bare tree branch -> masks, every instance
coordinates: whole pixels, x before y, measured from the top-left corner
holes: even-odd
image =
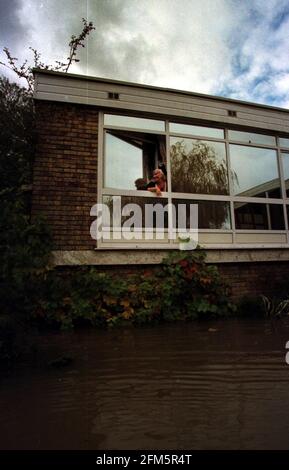
[[[45,63],[41,61],[41,54],[35,49],[29,46],[29,48],[33,53],[33,65],[28,65],[28,60],[25,60],[20,66],[18,63],[18,58],[12,56],[8,48],[4,46],[3,51],[6,56],[6,63],[0,61],[0,65],[1,65],[11,70],[20,78],[24,78],[27,83],[28,90],[31,94],[33,91],[34,80],[33,71],[34,68],[40,68],[48,70],[61,71],[67,73],[72,63],[76,63],[80,60],[76,58],[78,47],[85,47],[85,40],[91,32],[91,31],[95,29],[92,22],[87,22],[86,18],[82,18],[83,28],[79,36],[72,35],[69,44],[69,55],[66,62],[55,61],[54,65],[45,64]]]

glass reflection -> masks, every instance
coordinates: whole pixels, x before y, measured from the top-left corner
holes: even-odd
[[[173,199],[173,203],[176,208],[176,221],[178,221],[178,204],[186,204],[186,227],[179,227],[182,228],[190,228],[190,204],[198,204],[198,229],[222,229],[226,230],[231,229],[230,206],[228,202],[218,201],[212,201],[190,200],[186,199]]]
[[[172,191],[183,193],[210,194],[228,194],[228,181],[225,144],[218,142],[204,141],[193,139],[181,139],[177,137],[171,137],[170,142],[171,167],[172,187]]]
[[[135,181],[142,179],[144,185],[151,179],[154,169],[165,163],[166,154],[165,136],[126,131],[111,131],[105,132],[105,148],[104,171],[104,187],[108,188],[134,190],[136,189]]]
[[[259,230],[284,230],[284,223],[283,206],[275,204],[242,203],[234,203],[235,223],[236,229]]]
[[[165,131],[165,122],[163,121],[155,120],[151,119],[141,118],[126,116],[119,115],[105,114],[104,117],[104,125],[116,126],[121,127],[135,129],[150,130],[161,131]]]
[[[238,131],[233,130],[229,130],[228,133],[229,140],[232,140],[247,143],[251,143],[269,145],[276,145],[276,141],[275,137],[267,135],[255,133]]]
[[[277,162],[277,152],[274,150],[243,146],[230,144],[230,155],[232,174],[233,191],[235,195],[250,197],[273,197],[280,198],[280,183]]]
[[[174,133],[192,135],[196,136],[209,137],[215,138],[224,139],[224,131],[223,129],[211,128],[200,126],[189,125],[185,124],[173,123],[169,123],[169,131]]]
[[[135,228],[158,228],[156,227],[167,229],[168,227],[168,198],[162,198],[130,196],[115,196],[105,195],[103,198],[103,203],[108,207],[110,216],[110,227],[112,227],[114,222],[115,226],[122,227],[131,220]],[[155,214],[158,208],[157,204],[163,207],[163,211],[160,211],[159,215]],[[121,216],[117,218],[118,211],[121,211]],[[109,222],[105,220],[105,227]],[[137,207],[133,206],[127,206],[130,205],[137,205]],[[124,208],[127,205],[125,214]],[[115,219],[112,218],[114,214]]]
[[[115,136],[107,133],[105,143],[105,173],[104,171],[105,178],[104,183],[105,187],[120,189],[134,189],[134,181],[138,178],[143,176],[142,151],[134,145],[126,142]]]

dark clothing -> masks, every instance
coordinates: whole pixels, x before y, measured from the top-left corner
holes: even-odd
[[[156,188],[154,187],[158,186],[160,190],[160,188],[158,183],[152,180],[153,181],[151,181],[146,185],[146,189],[152,188]],[[165,185],[164,189],[162,189],[162,191],[166,191],[166,182]]]
[[[147,187],[144,189],[148,190],[146,189],[151,188],[156,187],[157,183],[153,181],[150,181],[146,186]]]

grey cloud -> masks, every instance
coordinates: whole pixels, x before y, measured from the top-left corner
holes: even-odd
[[[111,56],[106,39],[107,33],[113,28],[118,28],[125,23],[125,1],[121,0],[66,0],[62,2],[58,0],[31,0],[27,3],[23,0],[0,0],[0,50],[7,45],[13,55],[19,57],[20,63],[25,59],[32,60],[32,55],[28,48],[33,47],[41,53],[41,60],[45,63],[53,64],[54,60],[65,60],[69,52],[68,44],[72,35],[78,35],[82,29],[82,18],[92,21],[97,29],[90,34],[89,41],[92,37],[99,39],[91,42],[91,54],[89,58],[92,62],[90,69],[95,69],[95,62],[110,64],[107,58]],[[78,48],[78,57],[81,61],[81,71],[83,74],[90,64],[87,63],[87,49]],[[107,73],[117,67],[115,63],[106,68]],[[1,69],[1,73],[7,73],[6,69]]]
[[[88,69],[88,73],[103,76],[110,78],[115,78],[130,81],[150,81],[154,75],[155,69],[152,63],[152,58],[154,54],[154,48],[141,34],[135,35],[129,39],[122,37],[118,41],[108,40],[105,33],[98,31],[95,36],[89,40]]]
[[[25,41],[25,37],[27,33],[26,28],[20,23],[18,15],[19,10],[21,6],[21,0],[0,0],[0,48],[7,47],[12,49],[15,45],[19,42]]]
[[[86,48],[78,50],[79,65],[74,67],[71,71],[127,80],[148,80],[153,74],[154,68],[151,63],[154,47],[144,35],[130,28],[129,21],[133,16],[131,10],[133,2],[124,0],[92,0],[88,1],[70,0],[64,2],[58,6],[58,0],[49,0],[45,6],[46,10],[43,15],[50,24],[53,32],[51,39],[58,47],[54,49],[64,57],[68,49],[67,45],[72,34],[78,35],[82,28],[81,18],[85,17],[88,21],[92,21],[96,29],[89,36]],[[37,48],[41,49],[41,43]]]
[[[92,34],[97,34],[106,31],[113,26],[124,22],[125,18],[124,9],[126,2],[122,0],[65,0],[63,3],[58,0],[47,0],[41,2],[42,6],[42,12],[38,12],[38,18],[51,28],[51,38],[42,38],[43,42],[51,39],[57,48],[57,43],[60,47],[64,47],[72,34],[77,35],[81,31],[82,25],[81,19],[85,18],[89,21],[93,21],[96,31]],[[34,0],[37,6],[39,0]],[[41,32],[42,25],[40,23],[39,28]],[[37,12],[35,12],[35,19],[37,19]]]
[[[133,5],[132,1],[116,0],[98,0],[97,2],[91,1],[91,10],[90,19],[94,22],[96,29],[89,38],[89,42],[88,69],[90,74],[100,75],[112,78],[116,78],[129,81],[138,80],[142,81],[147,79],[154,74],[154,68],[151,62],[154,48],[146,37],[139,32],[130,27],[129,20],[134,17],[131,10]],[[129,38],[126,34],[130,31]],[[136,7],[137,3],[133,3]]]
[[[25,59],[32,60],[32,55],[28,48],[33,47],[41,53],[41,59],[44,63],[53,64],[55,60],[63,61],[67,57],[69,49],[68,44],[72,34],[78,35],[82,28],[81,17],[93,22],[96,29],[88,37],[86,49],[79,48],[77,56],[80,60],[79,64],[73,66],[69,71],[80,73],[134,81],[152,82],[155,75],[153,60],[157,48],[142,30],[142,23],[141,19],[144,14],[149,17],[143,5],[134,0],[66,0],[62,2],[58,0],[31,0],[27,2],[23,0],[0,0],[3,27],[0,34],[3,39],[3,47],[7,45],[13,55],[18,57],[21,64]],[[8,73],[2,67],[1,73]]]
[[[126,1],[122,0],[88,0],[88,11],[89,15],[93,20],[95,25],[100,29],[108,27],[108,26],[117,25],[124,22],[126,18],[127,10],[127,5]]]

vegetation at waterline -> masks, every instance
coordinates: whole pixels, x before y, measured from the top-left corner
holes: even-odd
[[[164,260],[157,270],[147,270],[141,275],[130,274],[124,278],[116,274],[99,273],[93,268],[84,268],[73,274],[62,273],[54,271],[47,273],[41,290],[40,286],[32,309],[28,312],[30,319],[34,319],[38,324],[50,325],[55,327],[68,328],[82,324],[97,326],[110,326],[128,323],[133,324],[159,323],[165,321],[186,320],[228,316],[235,310],[235,306],[230,302],[227,288],[223,283],[216,268],[205,263],[205,257],[202,251],[175,253]]]

